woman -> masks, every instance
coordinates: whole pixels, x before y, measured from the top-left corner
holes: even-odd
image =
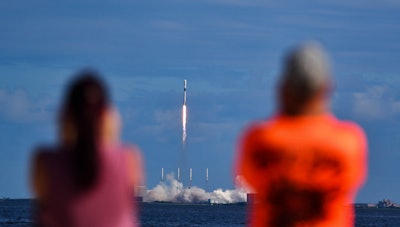
[[[139,151],[133,147],[121,145],[119,138],[120,123],[117,111],[110,105],[107,91],[95,72],[84,71],[71,83],[65,97],[59,120],[60,131],[59,136],[59,145],[50,147],[42,147],[36,150],[34,155],[32,177],[33,190],[38,201],[37,210],[37,225],[42,226],[98,226],[129,227],[138,225],[138,221],[133,197],[135,186],[142,185],[143,181],[142,172],[142,163]]]

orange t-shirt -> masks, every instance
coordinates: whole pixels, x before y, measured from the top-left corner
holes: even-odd
[[[242,176],[245,181],[256,193],[256,201],[251,205],[250,226],[330,226],[334,227],[353,226],[354,222],[354,211],[351,205],[358,190],[365,179],[366,173],[366,158],[367,146],[365,136],[362,129],[354,123],[340,121],[330,114],[323,114],[319,115],[309,115],[292,117],[288,116],[277,116],[267,121],[252,125],[245,133],[240,143],[236,166],[236,174]]]

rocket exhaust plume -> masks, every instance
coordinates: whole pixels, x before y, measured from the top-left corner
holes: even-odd
[[[182,114],[182,151],[181,155],[180,168],[178,171],[178,181],[180,180],[184,185],[187,181],[187,175],[186,170],[187,172],[186,163],[186,142],[187,134],[186,130],[187,118],[187,107],[186,102],[187,98],[186,94],[187,88],[187,80],[184,80],[183,87],[183,95]]]
[[[208,168],[206,168],[206,178],[205,181],[206,179],[205,185],[205,189],[207,193],[209,190],[208,182],[209,180],[209,175]]]
[[[186,99],[186,98],[187,80],[184,80],[184,94],[183,98],[182,115],[182,143],[185,144],[187,135],[186,134],[186,128],[187,116]]]
[[[182,136],[182,142],[185,143],[186,141],[186,136],[187,138],[186,131],[186,126],[187,110],[186,105],[183,105],[182,108],[182,131],[183,129]]]
[[[189,177],[189,184],[188,188],[190,189],[192,185],[192,168],[190,168]]]

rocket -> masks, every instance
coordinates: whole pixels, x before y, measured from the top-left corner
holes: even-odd
[[[186,96],[187,84],[187,80],[184,80],[184,92],[183,101],[183,105],[187,106],[186,105]]]

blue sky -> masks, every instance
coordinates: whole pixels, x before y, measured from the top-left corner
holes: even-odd
[[[400,3],[396,1],[359,1],[329,0],[325,1],[193,0],[108,1],[104,0],[68,1],[35,1],[17,0],[0,2],[0,197],[18,198],[31,196],[29,188],[29,164],[32,147],[41,143],[53,143],[57,140],[55,120],[64,86],[77,69],[88,66],[98,69],[104,76],[111,90],[114,102],[120,110],[124,124],[123,139],[140,147],[144,155],[148,187],[152,188],[159,182],[162,167],[168,172],[174,172],[178,166],[181,149],[181,113],[183,80],[188,79],[187,166],[193,168],[193,184],[201,187],[205,185],[205,168],[209,168],[210,176],[209,188],[233,188],[231,172],[237,138],[244,127],[253,120],[266,118],[274,113],[276,80],[281,68],[281,60],[288,48],[301,41],[315,39],[323,43],[333,59],[336,88],[331,107],[339,118],[354,120],[365,128],[369,141],[369,178],[356,200],[362,202],[375,202],[386,197],[400,203],[400,183],[397,166],[400,159],[400,54]]]

